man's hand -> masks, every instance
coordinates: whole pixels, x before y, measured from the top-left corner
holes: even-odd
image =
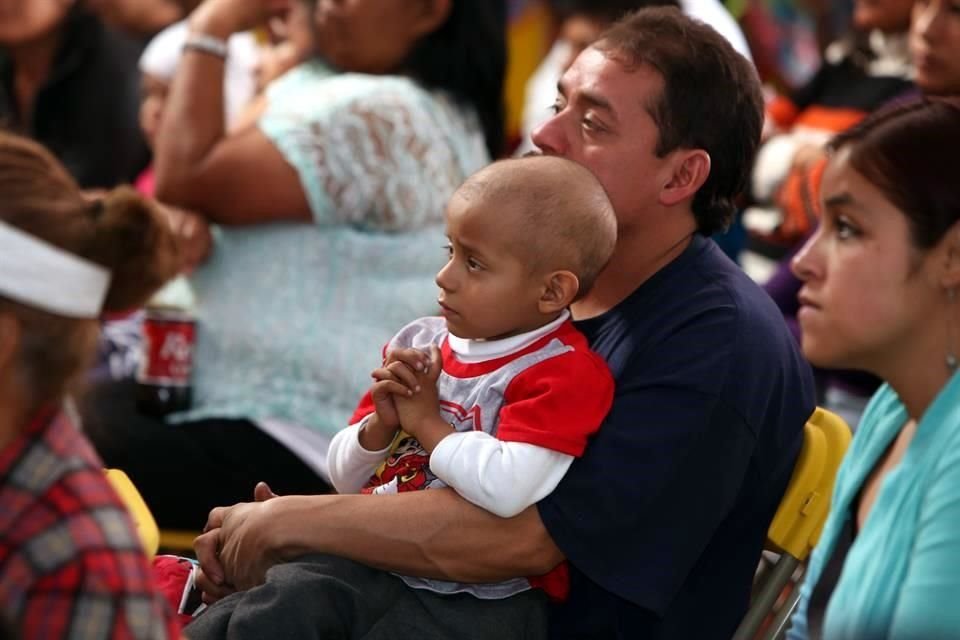
[[[431,345],[429,366],[415,373],[416,389],[412,395],[395,395],[394,400],[401,423],[405,431],[415,437],[428,452],[432,452],[435,446],[445,437],[453,432],[453,428],[440,415],[437,381],[442,370],[442,357],[438,347]]]
[[[238,590],[249,588],[262,582],[267,569],[280,561],[271,552],[258,552],[255,543],[256,535],[252,535],[242,552],[238,550],[238,546],[232,538],[246,535],[257,526],[253,523],[246,523],[243,507],[262,507],[265,502],[277,497],[265,482],[259,482],[254,491],[255,503],[241,503],[232,507],[222,507],[212,510],[203,533],[194,542],[194,549],[200,565],[196,583],[203,592],[203,602],[210,604]],[[237,578],[233,568],[238,561],[243,562],[242,554],[252,554],[246,560],[251,566]],[[229,562],[225,559],[223,551],[231,541]]]

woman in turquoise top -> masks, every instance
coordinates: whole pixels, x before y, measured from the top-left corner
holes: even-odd
[[[257,480],[265,480],[282,493],[324,492],[326,445],[345,424],[377,361],[375,353],[400,325],[437,309],[433,275],[444,259],[442,215],[446,201],[460,182],[500,153],[503,136],[502,96],[505,62],[505,8],[503,0],[304,0],[312,14],[317,57],[281,77],[268,89],[266,109],[254,126],[224,134],[221,90],[224,61],[209,44],[263,22],[278,0],[205,0],[189,19],[191,33],[165,108],[156,150],[157,196],[165,202],[200,212],[216,225],[211,259],[191,276],[197,300],[198,330],[194,370],[194,400],[192,410],[166,418],[169,425],[116,409],[130,385],[98,389],[85,422],[107,464],[125,468],[164,527],[200,528],[212,507],[249,499]],[[171,474],[173,465],[192,469],[188,474]]]
[[[838,475],[830,514],[811,562],[790,637],[869,640],[887,638],[934,640],[960,636],[960,441],[960,305],[960,194],[953,155],[960,146],[960,100],[928,99],[884,111],[832,142],[832,155],[823,179],[824,216],[818,231],[794,259],[793,268],[805,284],[799,293],[803,351],[818,366],[856,368],[874,373],[885,381],[869,405]]]

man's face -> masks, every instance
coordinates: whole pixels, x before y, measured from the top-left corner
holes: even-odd
[[[658,139],[658,129],[647,108],[658,100],[663,88],[663,78],[656,70],[644,64],[630,70],[598,49],[590,47],[577,58],[560,80],[554,116],[533,132],[531,141],[546,154],[562,156],[586,167],[595,174],[610,196],[621,229],[644,225],[646,212],[658,205],[661,190],[671,179],[670,153],[660,159],[654,153]]]

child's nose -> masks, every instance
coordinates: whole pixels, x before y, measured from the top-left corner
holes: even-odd
[[[437,274],[435,279],[436,285],[445,291],[449,291],[453,289],[454,285],[453,269],[452,268],[453,261],[451,259]]]

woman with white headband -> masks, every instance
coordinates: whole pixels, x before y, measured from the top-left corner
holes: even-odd
[[[115,191],[96,203],[84,198],[75,182],[52,156],[34,142],[0,132],[0,458],[0,620],[7,620],[21,639],[94,638],[179,638],[176,621],[154,584],[150,568],[130,518],[104,476],[101,462],[64,407],[93,355],[101,312],[136,308],[180,266],[172,234],[155,211],[129,189]]]

